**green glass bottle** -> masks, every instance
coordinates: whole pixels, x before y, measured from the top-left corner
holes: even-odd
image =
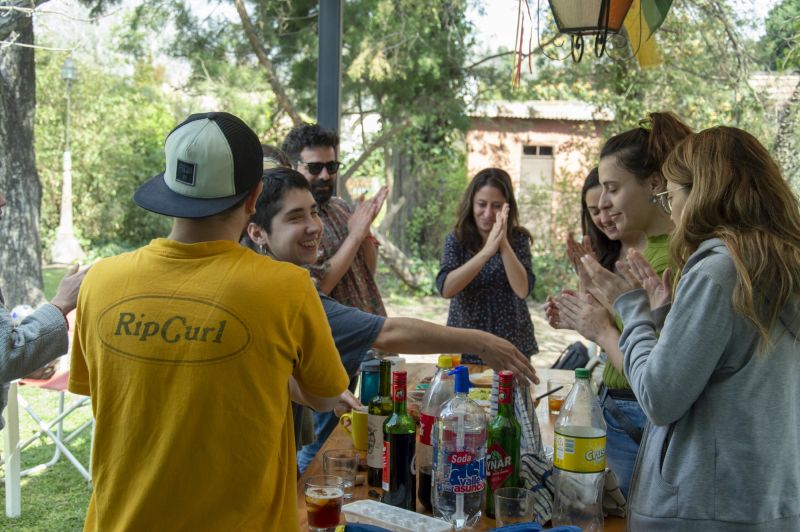
[[[406,396],[406,385],[407,373],[403,371],[392,372],[392,392],[393,410],[392,414],[384,423],[384,450],[382,487],[384,492],[382,502],[397,507],[416,512],[416,476],[414,468],[414,462],[416,446],[416,421],[407,413]]]
[[[368,475],[368,485],[375,487],[382,487],[383,463],[383,425],[388,416],[392,414],[391,381],[391,362],[387,360],[381,360],[379,364],[379,393],[371,399],[368,406],[368,451],[367,455]]]
[[[495,518],[494,500],[493,496],[495,491],[503,487],[519,487],[520,451],[521,427],[514,414],[513,403],[513,373],[509,371],[499,371],[498,408],[497,415],[491,420],[488,426],[486,467],[487,481],[486,506],[486,515],[491,518]]]

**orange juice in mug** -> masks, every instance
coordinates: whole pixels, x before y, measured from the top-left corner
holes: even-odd
[[[368,436],[367,423],[368,415],[367,411],[357,410],[353,410],[342,415],[339,420],[340,423],[351,436],[355,449],[365,451],[368,449]],[[350,425],[346,426],[343,421],[347,419],[350,420]]]

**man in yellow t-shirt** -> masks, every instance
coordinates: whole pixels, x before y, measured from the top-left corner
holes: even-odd
[[[177,530],[230,531],[297,531],[296,472],[290,398],[321,410],[331,410],[349,382],[336,350],[317,292],[306,270],[263,257],[237,244],[261,190],[262,152],[258,137],[239,119],[226,113],[194,114],[170,133],[165,143],[167,170],[141,186],[133,198],[140,207],[175,218],[169,238],[155,240],[141,249],[99,262],[89,271],[79,295],[69,388],[76,393],[91,395],[96,422],[92,469],[94,489],[83,529],[109,531]]]

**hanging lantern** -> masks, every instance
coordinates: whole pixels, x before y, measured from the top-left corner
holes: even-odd
[[[570,35],[572,43],[572,57],[577,63],[581,60],[584,49],[583,36],[595,35],[595,55],[600,58],[604,53],[608,34],[618,34],[633,0],[549,0],[555,21],[559,32]]]

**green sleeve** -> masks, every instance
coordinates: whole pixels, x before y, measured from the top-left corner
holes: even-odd
[[[643,253],[644,258],[648,261],[656,272],[660,275],[669,267],[673,267],[669,251],[669,235],[665,234],[648,238],[646,247]],[[630,385],[624,375],[615,369],[611,363],[606,363],[603,374],[603,381],[608,388],[622,389],[630,389]],[[622,332],[623,328],[623,322],[617,314],[614,319],[618,329]]]

